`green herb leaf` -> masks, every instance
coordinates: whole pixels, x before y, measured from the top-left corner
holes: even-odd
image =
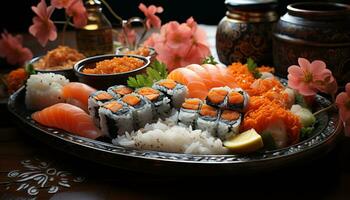
[[[26,65],[25,66],[25,70],[29,75],[34,74],[36,74],[36,72],[33,65],[32,64],[28,64]]]
[[[257,65],[253,59],[249,57],[247,60],[247,64],[246,62],[249,71],[253,74],[254,78],[259,78],[263,75],[257,70]]]
[[[300,133],[300,140],[304,140],[312,136],[312,133],[314,129],[314,126],[309,126],[311,127],[302,127]]]
[[[203,64],[211,64],[215,65],[218,64],[218,63],[213,56],[209,56],[207,57],[206,57],[202,63]]]
[[[152,62],[152,63],[146,70],[146,74],[138,75],[137,74],[135,78],[133,77],[129,77],[127,82],[129,87],[137,88],[144,87],[150,87],[152,86],[154,82],[164,79],[166,79],[168,75],[167,68],[167,66],[163,63],[162,63],[157,60],[156,60]]]

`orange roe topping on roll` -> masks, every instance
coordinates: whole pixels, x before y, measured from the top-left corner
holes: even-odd
[[[231,104],[239,104],[243,102],[244,100],[244,98],[242,94],[238,92],[234,91],[233,91],[229,93],[228,98],[228,102]]]
[[[225,98],[228,93],[228,91],[223,89],[211,89],[208,94],[208,99],[212,102],[218,104],[224,101]]]
[[[116,101],[112,101],[107,103],[103,106],[106,108],[112,111],[112,112],[116,112],[122,108],[123,106],[119,103]]]
[[[166,79],[158,83],[160,85],[165,87],[169,89],[171,89],[175,88],[176,84],[176,82],[174,80],[170,79]]]
[[[184,103],[182,104],[182,108],[188,109],[191,110],[198,110],[201,104],[201,100],[199,99],[192,98],[190,99],[186,99]]]
[[[206,116],[215,117],[217,116],[217,110],[213,107],[206,104],[203,104],[201,108],[200,113],[202,116]]]
[[[158,98],[160,95],[159,91],[149,87],[144,87],[140,89],[136,92],[139,94],[145,97],[151,101],[152,101]]]
[[[127,103],[129,105],[134,106],[141,102],[140,98],[136,97],[138,96],[132,95],[128,94],[130,95],[126,95],[122,98],[123,102]]]
[[[134,91],[130,88],[125,86],[126,87],[119,87],[114,89],[113,91],[118,94],[123,95],[129,94],[133,92]]]
[[[95,98],[95,99],[99,101],[104,100],[109,100],[113,98],[114,97],[110,94],[106,92],[102,92],[93,97]]]
[[[221,115],[221,119],[227,120],[229,121],[233,121],[239,119],[240,115],[241,114],[235,111],[229,110],[224,110]]]

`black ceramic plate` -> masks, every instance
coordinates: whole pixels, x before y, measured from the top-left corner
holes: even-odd
[[[97,141],[73,135],[64,131],[46,127],[39,124],[31,119],[31,112],[27,111],[24,104],[25,89],[23,87],[9,98],[8,107],[10,111],[18,120],[16,120],[23,129],[29,134],[49,145],[60,150],[76,156],[79,158],[89,160],[114,167],[143,172],[148,172],[160,174],[192,174],[202,175],[225,174],[239,174],[262,170],[268,170],[300,162],[305,162],[322,155],[329,151],[334,145],[337,137],[341,131],[338,114],[334,112],[325,113],[318,116],[318,124],[314,132],[314,136],[293,146],[273,151],[264,151],[249,155],[199,155],[181,154],[139,150],[131,149],[115,146],[106,142]],[[316,96],[317,103],[322,107],[329,105],[331,102],[320,96]]]

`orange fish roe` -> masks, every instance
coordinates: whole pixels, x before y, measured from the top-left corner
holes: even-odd
[[[103,100],[109,100],[113,98],[114,97],[110,94],[106,92],[102,92],[93,97],[95,98],[95,99],[100,101]]]
[[[231,104],[238,104],[243,102],[244,100],[244,98],[242,94],[238,92],[230,92],[228,96],[228,102]]]
[[[119,87],[113,90],[115,93],[122,95],[124,95],[132,93],[134,91],[130,88],[125,86],[126,87]]]
[[[210,101],[217,104],[223,102],[228,93],[228,91],[223,89],[213,89],[211,90],[210,90],[207,96]]]
[[[116,112],[120,110],[123,106],[119,103],[115,101],[112,101],[107,103],[103,106],[106,108],[112,111],[112,112]]]
[[[189,98],[191,99],[186,99],[184,103],[182,104],[182,108],[188,109],[191,110],[198,110],[201,104],[201,100],[200,99],[196,99],[192,98],[194,99]]]
[[[157,99],[160,95],[159,91],[149,87],[144,87],[140,89],[136,92],[139,94],[143,96],[152,101],[153,100]]]
[[[26,80],[28,76],[28,74],[25,70],[24,68],[18,68],[18,69],[11,71],[6,77],[6,83],[8,91],[10,94],[14,92],[18,89],[23,85],[24,85]]]
[[[298,142],[301,126],[300,122],[298,117],[293,114],[289,111],[285,109],[275,102],[271,102],[268,98],[259,96],[261,97],[256,96],[251,98],[249,104],[248,109],[244,117],[242,129],[247,130],[254,128],[258,132],[262,132],[271,124],[281,119],[286,126],[290,144],[294,144],[294,143]]]
[[[200,113],[202,116],[206,116],[215,117],[217,116],[217,110],[213,107],[206,104],[203,104],[201,108]]]
[[[176,84],[176,82],[174,80],[170,79],[166,79],[158,83],[160,85],[165,87],[169,89],[171,89],[175,88]]]
[[[272,67],[266,66],[261,66],[256,69],[260,72],[265,72],[274,73],[275,71],[276,70]]]
[[[114,57],[113,59],[109,59],[101,61],[96,63],[96,67],[94,68],[85,68],[82,73],[91,74],[112,74],[126,72],[134,70],[139,68],[143,66],[145,62],[140,59],[132,57],[125,56],[123,57]]]
[[[250,86],[254,81],[255,80],[253,75],[250,72],[247,67],[247,65],[244,65],[239,62],[235,62],[237,63],[232,63],[227,69],[229,74],[230,73],[232,76],[232,82],[236,83],[238,86],[244,90],[246,90],[250,88]]]
[[[136,105],[141,101],[140,98],[136,97],[138,96],[132,95],[128,94],[130,95],[126,95],[122,98],[123,102],[128,103],[126,104],[134,106]]]
[[[240,116],[240,114],[238,112],[230,110],[224,110],[221,115],[221,118],[225,120],[232,121],[237,120]]]
[[[150,55],[150,53],[151,53],[149,48],[145,47],[139,47],[139,48],[133,51],[127,51],[122,53],[130,55],[131,54],[144,56],[146,57]]]

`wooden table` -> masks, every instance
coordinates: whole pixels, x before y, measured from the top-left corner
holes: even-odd
[[[262,199],[350,199],[350,138],[342,138],[338,145],[333,151],[314,162],[302,161],[296,165],[274,171],[251,175],[211,177],[208,173],[208,177],[182,176],[159,176],[147,174],[143,174],[111,168],[77,158],[56,150],[26,135],[24,130],[18,129],[6,108],[6,105],[2,104],[0,110],[0,199],[116,199],[160,199],[169,198],[174,199],[193,198],[197,199],[201,198]],[[208,37],[213,45],[214,35],[212,29]],[[33,46],[38,45],[32,40],[27,40]]]

